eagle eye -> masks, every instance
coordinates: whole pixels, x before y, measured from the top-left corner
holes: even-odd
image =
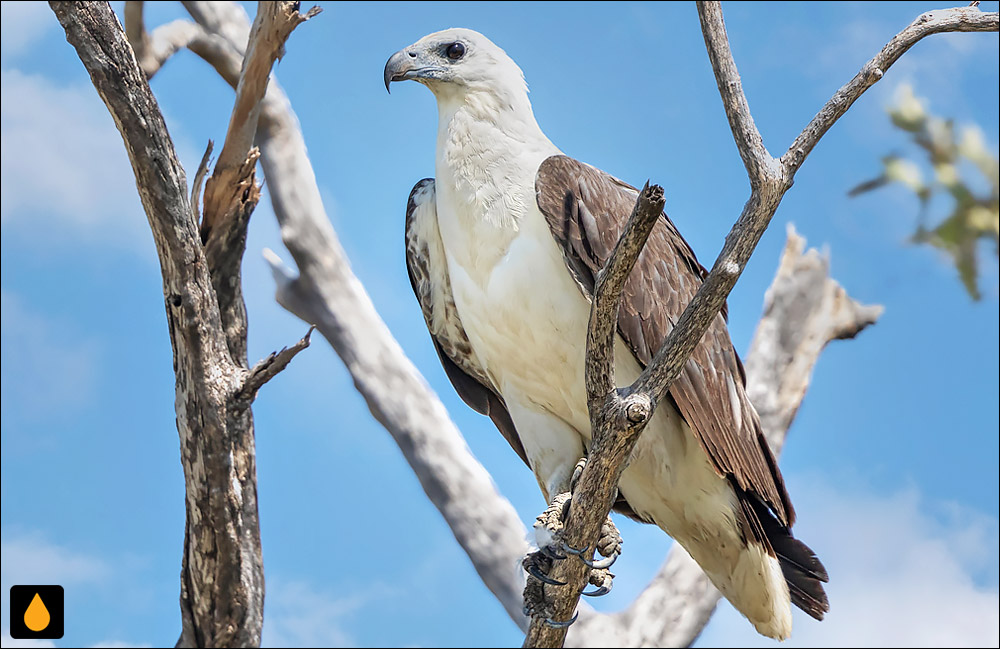
[[[447,47],[446,54],[449,59],[454,61],[459,59],[466,53],[466,49],[463,43],[459,42],[454,42]]]

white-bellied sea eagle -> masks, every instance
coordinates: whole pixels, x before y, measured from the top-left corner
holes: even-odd
[[[440,359],[458,393],[468,405],[491,419],[535,476],[547,501],[569,490],[575,465],[589,450],[591,431],[584,377],[586,335],[594,280],[616,243],[637,198],[637,189],[595,168],[563,155],[536,124],[522,72],[506,53],[481,34],[465,29],[451,29],[429,35],[393,55],[386,64],[384,81],[417,80],[435,93],[439,114],[434,178],[421,180],[412,190],[406,210],[406,256],[412,284]],[[729,338],[725,313],[718,315],[642,434],[620,481],[616,510],[640,521],[657,524],[687,550],[727,599],[764,635],[784,639],[791,633],[791,602],[819,620],[828,609],[825,569],[810,549],[790,534],[794,513],[779,470],[746,392],[744,368]],[[657,222],[623,293],[615,352],[617,381],[624,386],[637,379],[703,281],[706,272],[667,215]]]

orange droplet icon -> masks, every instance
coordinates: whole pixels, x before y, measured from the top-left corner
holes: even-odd
[[[24,614],[24,621],[26,626],[32,631],[39,632],[45,629],[50,624],[50,614],[41,599],[38,593],[36,593],[30,603]]]

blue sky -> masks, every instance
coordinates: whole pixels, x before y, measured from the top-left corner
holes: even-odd
[[[987,256],[981,303],[970,302],[949,262],[931,250],[907,245],[919,206],[897,187],[849,200],[846,190],[878,173],[882,155],[911,149],[884,116],[898,86],[908,82],[936,114],[980,125],[993,152],[998,146],[998,42],[996,34],[947,34],[918,43],[830,132],[803,167],[730,300],[730,330],[738,349],[746,350],[790,222],[813,244],[830,250],[833,274],[860,302],[885,304],[883,320],[854,341],[833,343],[821,359],[780,461],[799,515],[798,531],[830,569],[832,613],[822,625],[798,615],[792,645],[998,645],[998,272]],[[120,137],[45,3],[3,3],[0,66],[2,70],[2,167],[0,269],[2,273],[2,589],[18,583],[61,583],[67,590],[66,637],[56,645],[173,644],[179,631],[178,583],[184,524],[183,485],[173,411],[173,373],[155,252]],[[412,184],[433,173],[436,110],[431,94],[416,84],[397,84],[387,96],[380,75],[389,55],[432,31],[457,25],[477,29],[505,48],[524,71],[539,124],[563,151],[638,185],[648,178],[665,186],[668,212],[705,263],[710,265],[749,191],[721,106],[692,4],[325,4],[323,15],[297,29],[276,71],[300,118],[327,209],[357,272],[389,327],[444,401],[475,452],[528,525],[544,505],[534,480],[489,422],[461,404],[440,368],[406,278],[402,250],[403,207]],[[268,592],[264,639],[270,645],[520,645],[521,635],[480,581],[383,429],[374,421],[335,354],[320,338],[260,394],[256,407],[260,518]],[[894,34],[931,3],[733,3],[724,6],[733,49],[758,127],[772,152],[780,154],[828,97]],[[207,140],[224,138],[233,92],[193,55],[181,52],[152,81],[183,163],[191,176]],[[266,198],[252,219],[244,270],[252,360],[299,338],[306,327],[272,302],[273,284],[259,251],[282,245]],[[622,524],[626,545],[613,594],[596,604],[609,611],[624,608],[657,570],[671,541],[656,528]],[[724,604],[700,644],[770,644]],[[146,10],[150,26],[182,15],[179,3],[155,3]],[[8,603],[3,597],[3,644],[7,647]]]

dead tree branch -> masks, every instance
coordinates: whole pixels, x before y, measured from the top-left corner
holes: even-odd
[[[159,27],[152,36],[144,28],[143,16],[144,2],[126,2],[124,11],[126,34],[138,61],[147,78],[151,79],[164,63],[168,59],[179,50],[190,46],[194,40],[203,34],[202,30],[188,21],[178,20]]]
[[[787,242],[775,277],[764,298],[764,311],[745,359],[748,393],[758,412],[764,432],[776,454],[780,452],[788,430],[805,396],[815,364],[829,341],[852,337],[876,321],[883,307],[862,305],[851,299],[837,282],[829,277],[829,261],[813,248],[805,252],[805,240],[789,225]],[[657,575],[629,608],[618,614],[604,615],[585,609],[568,635],[567,645],[577,647],[625,646],[688,646],[696,639],[710,619],[720,595],[699,567],[681,547],[675,543]]]
[[[148,37],[144,29],[129,29],[139,42],[146,69],[141,68],[121,26],[106,2],[51,2],[50,4],[117,125],[127,149],[158,252],[174,359],[177,425],[181,441],[181,458],[185,473],[187,516],[181,586],[182,629],[178,646],[256,646],[260,644],[264,590],[257,507],[253,421],[250,406],[257,389],[309,341],[305,340],[250,372],[246,359],[246,323],[239,283],[239,266],[243,248],[226,263],[218,262],[230,249],[204,247],[187,191],[186,179],[147,79],[185,39],[175,34],[197,34],[188,28],[158,31],[167,46]],[[241,188],[235,239],[245,239],[245,226],[256,200],[251,164]],[[131,6],[132,24],[141,28],[141,7]],[[206,206],[206,219],[226,224],[212,206]],[[223,304],[238,301],[239,311],[228,311]],[[263,75],[265,85],[269,69],[253,73]],[[247,146],[243,160],[253,158]]]
[[[297,26],[319,12],[315,7],[306,14],[299,14],[297,2],[261,2],[249,37],[248,56],[241,67],[235,100],[225,140],[213,173],[205,183],[204,212],[201,228],[201,235],[219,301],[230,350],[235,358],[246,364],[246,316],[241,287],[241,267],[250,215],[259,200],[260,191],[255,178],[256,165],[260,154],[253,144],[262,104],[273,64],[284,53],[284,43]]]
[[[603,522],[617,496],[617,482],[629,455],[657,403],[663,399],[689,357],[724,304],[808,152],[847,109],[908,48],[927,35],[951,31],[997,31],[997,14],[984,14],[973,6],[925,13],[899,34],[850,82],[833,97],[796,140],[780,161],[769,154],[754,123],[731,51],[719,2],[698,2],[698,11],[706,46],[733,135],[750,180],[751,195],[707,278],[653,358],[633,385],[603,393],[588,393],[593,439],[588,461],[573,496],[574,505],[563,527],[563,540],[573,547],[594,548]],[[580,561],[558,561],[550,577],[569,585],[552,593],[551,618],[558,620],[572,619],[590,570]],[[526,637],[525,647],[562,647],[567,629],[551,627],[541,618],[534,619]],[[604,381],[591,378],[606,370],[607,364],[594,360],[614,355],[612,349],[599,354],[588,349],[587,387],[602,386]],[[596,296],[591,311],[600,303],[618,304],[622,287],[607,283],[604,296]],[[638,250],[618,245],[605,268],[619,267],[618,255],[637,255],[645,240],[632,243]],[[589,337],[611,345],[612,337],[606,332]],[[600,325],[613,331],[614,319],[600,321]],[[632,228],[638,208],[626,228]]]

